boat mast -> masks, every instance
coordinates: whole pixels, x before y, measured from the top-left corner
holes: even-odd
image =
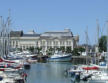
[[[3,54],[3,50],[2,39],[2,16],[0,16],[0,58]]]
[[[99,49],[99,33],[100,29],[99,25],[99,21],[100,20],[96,19],[97,29],[97,48],[96,53],[97,57],[96,55],[97,59],[97,64],[99,64],[99,55],[98,57]]]
[[[106,59],[107,57],[106,61],[107,65],[107,75],[108,73],[108,20],[107,22],[107,31],[106,29],[107,33],[107,54]]]
[[[0,20],[0,54],[1,56],[0,57],[4,57],[5,56],[6,58],[9,52],[10,44],[10,24],[11,22],[10,17],[10,13],[9,16],[6,20],[5,22],[1,15]]]
[[[85,31],[86,39],[86,64],[88,64],[87,58],[88,54],[88,27],[87,25],[87,30]]]
[[[10,40],[10,36],[11,28],[10,30],[11,25],[10,27],[11,23],[11,13],[10,15],[11,11],[9,8],[9,15],[7,19],[7,54],[9,54],[10,48],[10,42],[11,44]],[[7,56],[6,55],[6,57],[7,57]]]
[[[1,15],[0,19],[0,23],[1,33],[0,31],[1,37],[1,41],[0,39],[1,45],[1,56],[0,57],[3,57],[5,52],[3,51],[5,50],[4,45],[4,28],[5,30],[4,25],[4,21]]]
[[[96,20],[97,28],[97,54],[99,51],[99,31],[100,29],[98,19]]]

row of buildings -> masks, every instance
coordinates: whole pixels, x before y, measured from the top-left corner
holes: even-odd
[[[77,45],[79,40],[79,36],[74,36],[70,29],[65,29],[62,31],[57,31],[43,32],[45,33],[39,34],[35,33],[34,30],[30,31],[27,33],[26,34],[22,31],[11,31],[10,35],[11,41],[11,47],[14,48],[20,48],[24,50],[25,49],[32,47],[36,48],[39,47],[40,49],[40,47],[42,48],[42,52],[45,53],[47,49],[48,50],[50,48],[59,48],[63,46],[66,48],[67,47],[71,47],[72,51]]]

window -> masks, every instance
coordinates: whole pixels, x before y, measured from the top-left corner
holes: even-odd
[[[45,46],[45,41],[42,41],[42,46]]]
[[[64,41],[60,41],[60,45],[64,46]]]
[[[69,41],[69,45],[71,45],[71,41]]]
[[[16,47],[18,47],[18,41],[16,41]]]
[[[58,41],[55,41],[55,45],[58,46]]]
[[[14,45],[14,40],[13,42],[13,47]]]

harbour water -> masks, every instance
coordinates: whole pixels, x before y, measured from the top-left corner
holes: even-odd
[[[65,70],[73,65],[71,64],[73,63],[35,63],[37,64],[32,64],[31,67],[31,69],[26,71],[28,75],[27,79],[27,83],[72,83],[71,78],[67,77],[65,73]]]
[[[74,82],[72,81],[72,77],[68,76],[65,71],[71,67],[72,67],[72,63],[66,62],[48,62],[46,63],[41,63],[31,64],[31,69],[30,70],[26,70],[26,71],[28,75],[27,79],[27,83],[87,83],[89,82],[84,81],[86,82],[82,81],[78,82]],[[99,83],[97,82],[93,82],[95,81],[91,82],[90,83]],[[104,83],[106,82],[101,82]]]

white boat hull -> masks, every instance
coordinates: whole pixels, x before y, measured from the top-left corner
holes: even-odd
[[[65,56],[63,57],[52,58],[48,58],[47,61],[58,62],[63,62],[70,61],[71,60],[71,56]]]

